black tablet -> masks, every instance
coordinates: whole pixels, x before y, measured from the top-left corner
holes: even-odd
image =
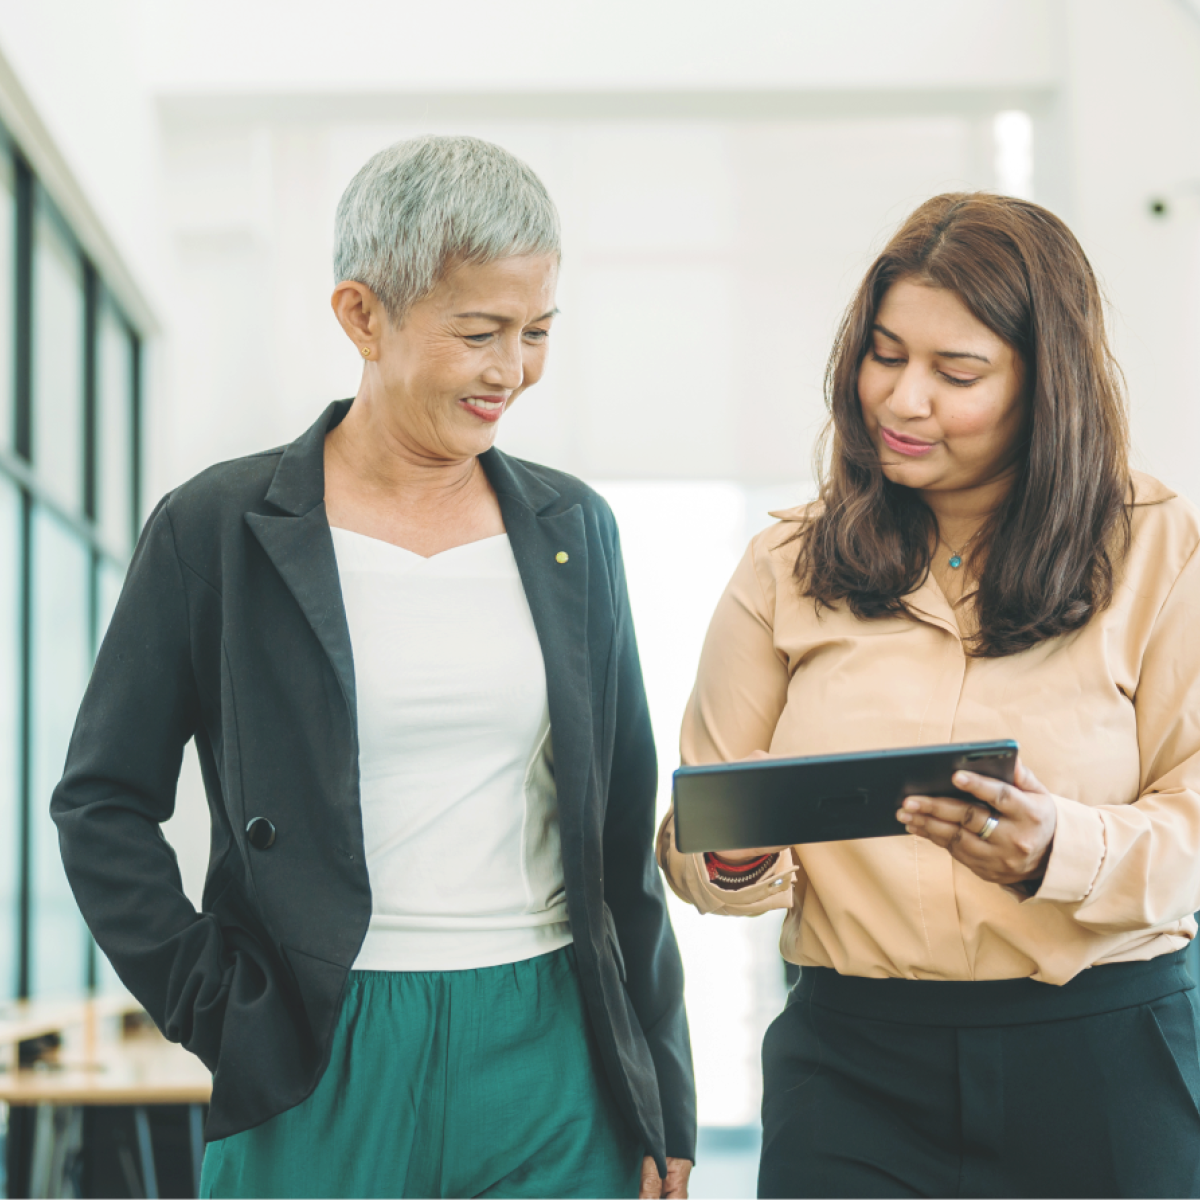
[[[681,768],[674,773],[674,814],[677,849],[688,853],[905,835],[895,815],[905,796],[920,795],[974,799],[952,785],[952,775],[960,769],[1012,782],[1018,747],[1015,741],[1004,740],[786,759],[766,759]]]

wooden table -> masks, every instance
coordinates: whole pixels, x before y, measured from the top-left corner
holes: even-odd
[[[34,1196],[59,1194],[82,1150],[83,1108],[95,1106],[129,1106],[133,1112],[141,1187],[147,1197],[157,1197],[158,1188],[148,1107],[159,1105],[187,1106],[193,1180],[197,1185],[203,1150],[202,1113],[211,1096],[211,1076],[196,1057],[164,1039],[130,995],[119,995],[84,1000],[19,1002],[0,1008],[0,1103],[34,1111],[28,1194]],[[38,1038],[59,1038],[59,1046],[44,1050],[35,1063],[20,1067],[21,1050],[36,1049]]]

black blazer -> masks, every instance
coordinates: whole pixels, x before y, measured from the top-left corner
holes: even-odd
[[[324,1071],[347,977],[367,930],[372,905],[361,826],[354,663],[324,499],[323,443],[351,405],[340,401],[290,446],[215,466],[166,496],[147,521],[79,713],[63,778],[51,803],[68,879],[96,941],[166,1036],[197,1054],[216,1076],[206,1135],[212,1141],[256,1125],[306,1099]],[[583,993],[611,1086],[629,1122],[664,1170],[663,1156],[695,1158],[695,1099],[680,961],[653,855],[656,761],[614,519],[604,501],[577,479],[492,451],[480,458],[500,505],[545,659],[567,902]],[[212,845],[201,913],[184,896],[174,853],[158,829],[173,811],[182,751],[191,737],[196,743],[212,818]],[[247,826],[262,817],[274,826],[273,844],[248,837]]]

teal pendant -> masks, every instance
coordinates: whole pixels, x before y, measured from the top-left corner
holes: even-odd
[[[960,568],[962,564],[962,559],[960,555],[956,554],[949,559],[949,566],[954,569]]]

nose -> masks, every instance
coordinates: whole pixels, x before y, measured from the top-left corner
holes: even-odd
[[[886,405],[898,419],[909,420],[924,418],[930,415],[932,409],[930,389],[923,373],[911,362],[900,372]]]
[[[506,337],[497,338],[495,344],[495,351],[482,378],[485,384],[514,392],[523,385],[525,371],[524,364],[523,347],[520,337]]]

